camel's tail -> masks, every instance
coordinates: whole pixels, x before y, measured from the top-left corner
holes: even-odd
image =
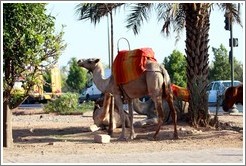
[[[167,86],[166,88],[165,83],[163,83],[162,86],[162,97],[164,100],[167,96],[167,88],[166,90]]]

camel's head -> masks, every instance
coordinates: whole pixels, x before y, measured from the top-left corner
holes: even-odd
[[[100,60],[101,59],[94,58],[90,58],[88,59],[82,59],[78,60],[77,65],[78,63],[78,66],[82,67],[90,71],[91,72],[94,70],[97,65],[97,64]]]

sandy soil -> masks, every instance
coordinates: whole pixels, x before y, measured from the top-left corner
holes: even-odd
[[[115,130],[111,138],[111,142],[107,144],[94,143],[94,135],[100,133],[107,134],[107,131],[103,130],[92,132],[88,131],[88,127],[93,124],[92,115],[91,111],[83,114],[84,115],[66,115],[45,114],[39,110],[29,111],[31,110],[16,110],[13,119],[13,132],[14,146],[11,148],[3,148],[3,161],[16,163],[20,161],[25,162],[34,162],[35,156],[39,155],[44,156],[44,155],[48,156],[47,161],[54,156],[64,155],[68,154],[79,155],[85,154],[89,155],[102,154],[120,154],[124,153],[131,154],[139,154],[147,152],[150,153],[156,153],[164,151],[168,152],[180,150],[185,150],[190,151],[194,150],[226,148],[239,148],[243,149],[243,114],[237,114],[233,115],[225,114],[221,114],[219,117],[221,127],[218,129],[213,128],[205,129],[206,128],[195,129],[183,122],[178,122],[178,128],[179,140],[173,140],[173,125],[169,124],[163,125],[156,141],[152,139],[155,129],[155,125],[135,128],[135,132],[138,134],[135,140],[120,142],[116,140],[120,133],[121,129],[119,128]],[[134,121],[144,120],[145,116],[134,114]],[[29,159],[33,156],[33,160]],[[23,160],[20,159],[22,156]]]

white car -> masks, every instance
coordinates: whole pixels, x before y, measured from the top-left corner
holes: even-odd
[[[79,103],[81,103],[91,101],[95,101],[99,98],[103,96],[102,92],[98,89],[94,83],[91,86],[83,90],[79,97]]]
[[[231,86],[231,80],[220,80],[216,81],[212,81],[207,87],[208,99],[208,103],[211,104],[216,104],[217,102],[217,96],[222,95],[226,89],[227,88]],[[242,84],[242,82],[235,80],[233,82],[233,86],[238,86],[236,85]]]
[[[82,91],[79,97],[79,99],[78,99],[80,104],[84,102],[92,101],[96,101],[99,98],[103,96],[103,93],[99,90],[95,84],[92,79],[87,82],[87,87],[84,89]],[[105,72],[105,79],[110,77],[111,73],[111,69],[107,68],[104,72]]]

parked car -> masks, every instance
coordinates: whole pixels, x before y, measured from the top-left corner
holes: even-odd
[[[98,89],[94,83],[93,82],[92,86],[88,87],[90,88],[84,88],[86,89],[82,90],[82,92],[79,97],[79,102],[80,104],[86,102],[91,101],[95,101],[99,98],[103,96],[102,92]]]
[[[96,101],[99,98],[103,96],[103,93],[99,90],[95,84],[92,79],[87,82],[86,88],[83,89],[78,99],[78,101],[80,104],[84,102],[92,101]],[[105,74],[105,79],[109,77],[110,77],[111,73],[111,69],[107,68],[107,70],[106,68],[104,72]]]
[[[215,81],[212,81],[207,87],[208,99],[208,103],[211,105],[213,105],[217,103],[217,97],[223,95],[224,91],[229,87],[231,86],[231,80],[219,80]],[[233,86],[237,86],[238,85],[243,83],[237,80],[235,80],[234,79]],[[220,101],[221,103],[219,104],[222,104],[222,100]]]

